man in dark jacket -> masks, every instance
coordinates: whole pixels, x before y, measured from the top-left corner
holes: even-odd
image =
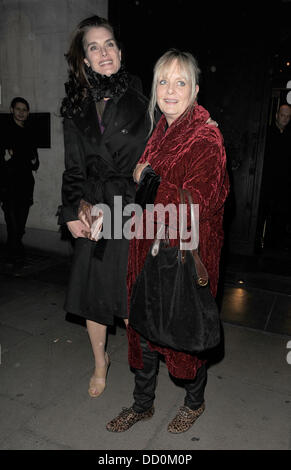
[[[262,190],[262,212],[263,226],[262,230],[263,234],[263,240],[266,247],[278,249],[282,249],[287,248],[291,241],[291,236],[288,232],[288,228],[291,224],[291,207],[290,203],[291,195],[290,189],[291,185],[291,134],[290,130],[291,108],[288,104],[283,104],[279,108],[275,116],[274,122],[269,129],[267,138],[264,164]]]
[[[29,112],[29,103],[23,98],[17,97],[12,100],[10,109],[11,113],[11,118],[7,124],[1,146],[0,160],[1,168],[1,190],[2,208],[4,212],[5,220],[7,228],[7,242],[8,254],[13,258],[23,254],[23,250],[22,238],[25,232],[25,227],[29,212],[30,207],[33,203],[34,177],[32,172],[37,170],[39,166],[39,160],[36,146],[34,142],[33,135],[27,123]]]

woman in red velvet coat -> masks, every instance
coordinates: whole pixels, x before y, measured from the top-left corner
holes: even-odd
[[[223,242],[223,212],[229,186],[226,168],[226,158],[221,133],[216,127],[206,124],[210,114],[197,103],[199,69],[196,61],[191,54],[172,50],[166,53],[160,58],[155,66],[151,100],[149,112],[153,123],[154,110],[157,104],[163,114],[149,141],[142,157],[135,170],[134,179],[140,186],[142,182],[153,186],[153,182],[159,182],[154,202],[165,206],[171,203],[180,204],[178,187],[186,189],[191,193],[194,203],[199,204],[199,244],[200,256],[208,271],[211,291],[215,297],[218,283],[220,252]],[[115,432],[125,431],[138,421],[152,416],[154,412],[153,405],[160,352],[164,357],[169,371],[175,378],[182,379],[186,392],[184,404],[168,426],[168,431],[175,433],[187,431],[205,409],[204,392],[207,379],[205,362],[194,355],[161,347],[148,342],[129,326],[128,330],[129,348],[129,363],[135,370],[134,404],[107,424],[107,430]],[[143,266],[148,250],[154,240],[134,238],[130,244],[128,271],[128,280],[129,296],[136,278]],[[177,244],[178,240],[171,241]]]

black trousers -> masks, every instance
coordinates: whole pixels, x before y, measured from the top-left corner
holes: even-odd
[[[159,366],[159,353],[150,349],[145,338],[140,337],[143,359],[144,369],[135,369],[135,386],[133,394],[134,400],[133,409],[137,412],[143,412],[151,408],[154,402],[156,385]],[[207,373],[206,366],[202,365],[198,370],[196,376],[193,380],[178,380],[184,386],[186,393],[184,404],[186,406],[193,410],[198,409],[204,401],[204,393],[207,381]]]
[[[3,203],[2,208],[4,212],[4,216],[6,224],[7,230],[7,242],[8,248],[12,253],[19,248],[23,236],[25,232],[25,227],[29,213],[30,205],[29,201],[22,201],[8,200]]]

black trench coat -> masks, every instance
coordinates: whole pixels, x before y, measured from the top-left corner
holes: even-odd
[[[95,104],[91,103],[83,113],[72,119],[64,118],[65,168],[62,187],[62,203],[60,223],[78,219],[78,208],[81,197],[94,204],[100,202],[105,203],[112,208],[114,195],[122,196],[123,207],[127,204],[134,202],[135,192],[135,184],[132,178],[134,168],[142,154],[146,144],[149,128],[147,113],[148,100],[135,89],[129,87],[125,94],[118,98],[114,98],[107,101],[102,120],[104,132],[100,130]],[[82,237],[75,240],[74,254],[65,304],[66,311],[106,325],[113,325],[115,316],[122,318],[127,318],[127,295],[126,284],[127,262],[129,241],[124,238],[92,241]]]

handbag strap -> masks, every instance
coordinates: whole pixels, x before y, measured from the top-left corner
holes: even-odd
[[[204,265],[199,256],[198,247],[196,249],[192,249],[191,252],[194,259],[195,266],[197,275],[196,283],[200,286],[206,286],[208,283],[208,273]],[[194,205],[191,193],[189,191],[179,187],[180,199],[183,205],[185,202],[185,194],[190,204],[191,224],[193,227],[195,223]],[[158,254],[161,240],[159,236],[162,229],[163,231],[163,227],[161,226],[156,235],[152,247],[151,252],[154,257]],[[186,257],[185,249],[180,248],[181,258],[182,263],[185,263]],[[181,232],[184,233],[184,220],[182,220]]]
[[[185,195],[188,200],[190,208],[191,235],[194,237],[194,243],[197,239],[196,248],[198,250],[199,230],[199,225],[196,225],[195,215],[194,210],[194,205],[191,193],[187,190],[179,187],[179,194],[181,203],[184,207],[186,203],[185,199]],[[183,253],[187,248],[184,249],[183,246],[184,240],[181,238],[184,234],[186,229],[187,215],[183,212],[179,219],[180,225],[179,229],[180,233],[180,249]],[[191,251],[195,251],[194,247]]]
[[[194,259],[197,276],[197,282],[200,286],[204,286],[208,284],[208,273],[204,265],[199,256],[198,248],[191,250]],[[194,206],[193,199],[191,194],[187,189],[179,188],[180,199],[182,204],[185,204],[185,195],[187,198],[190,206],[191,222],[191,226],[194,227],[195,225],[195,221]],[[182,262],[185,262],[185,250],[182,248],[181,253]],[[184,233],[183,228],[184,230],[183,222],[184,222],[182,219],[182,233]]]

